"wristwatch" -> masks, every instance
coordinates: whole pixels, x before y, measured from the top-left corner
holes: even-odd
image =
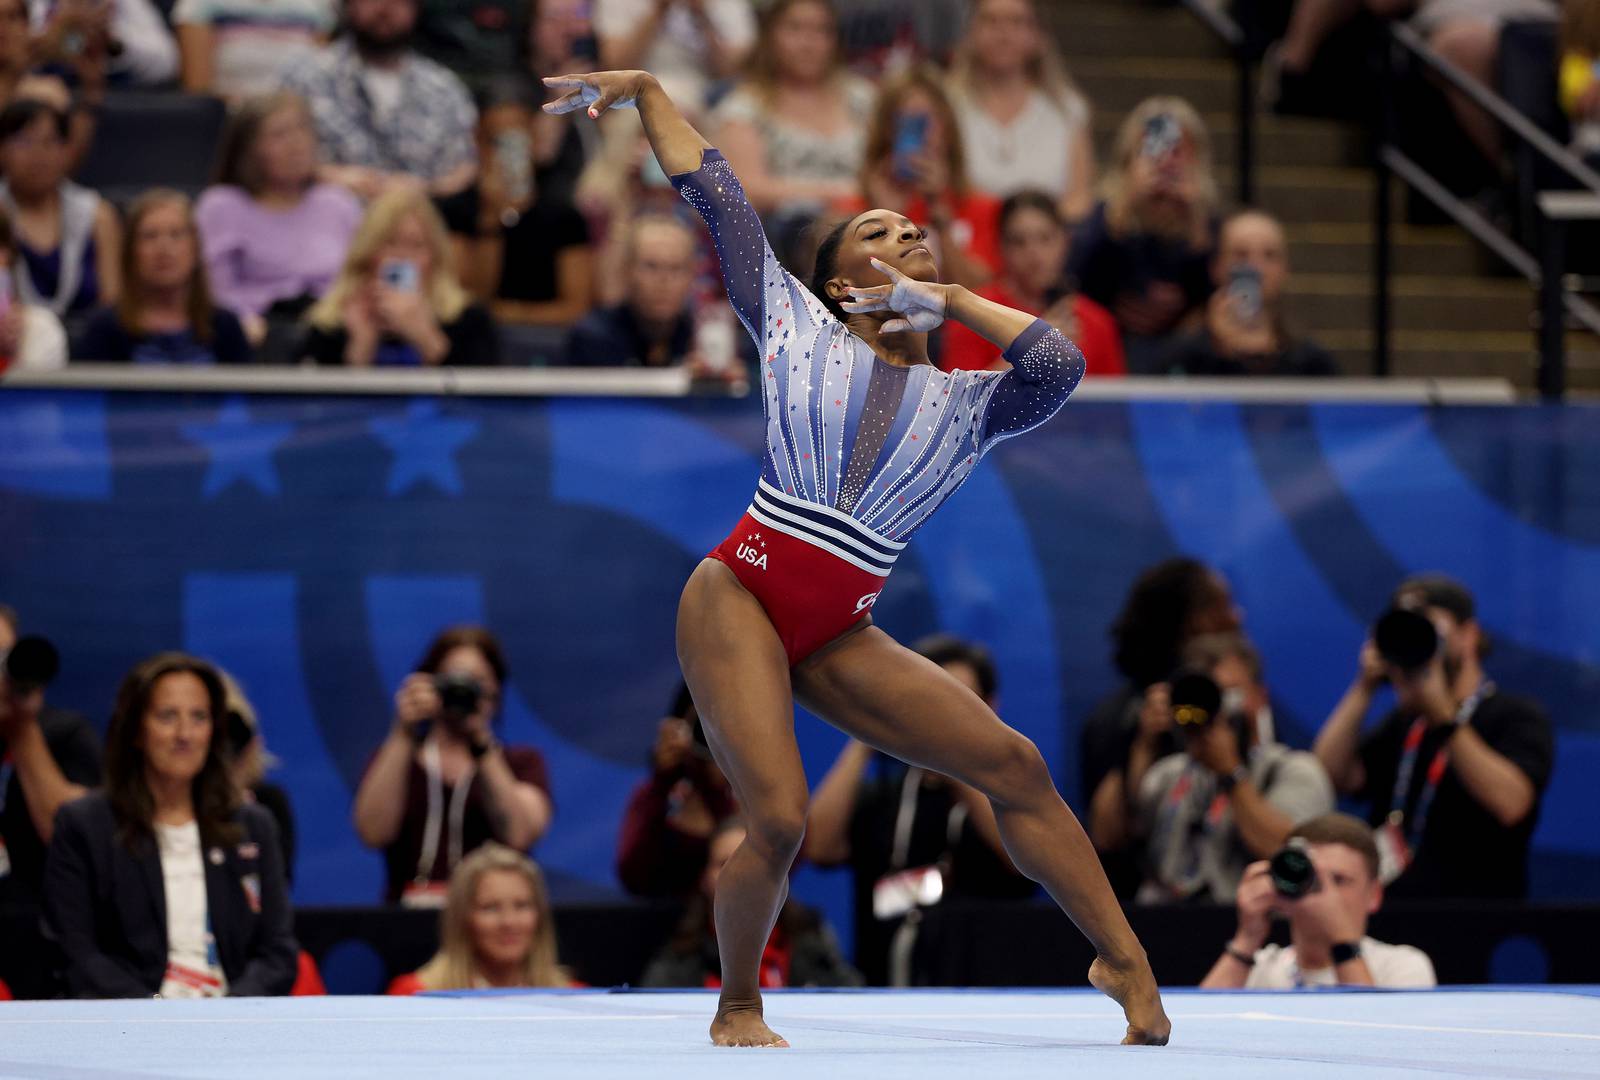
[[[1362,953],[1360,941],[1336,943],[1330,947],[1330,956],[1335,967],[1360,958]]]
[[[469,752],[474,760],[478,760],[494,749],[497,743],[493,736],[486,736],[481,739],[472,741],[469,745]]]
[[[1239,782],[1249,779],[1249,771],[1247,766],[1241,763],[1228,773],[1217,776],[1217,783],[1220,790],[1225,793],[1231,793]]]

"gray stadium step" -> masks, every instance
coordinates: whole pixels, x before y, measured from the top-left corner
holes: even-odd
[[[1072,66],[1072,74],[1097,109],[1121,115],[1152,95],[1182,97],[1202,113],[1222,112],[1236,107],[1235,78],[1231,64],[1225,60],[1182,57],[1085,58]]]
[[[1375,236],[1372,226],[1363,222],[1342,224],[1316,223],[1293,225],[1288,228],[1292,267],[1295,273],[1369,275],[1373,268]],[[1393,238],[1393,255],[1396,272],[1403,275],[1476,275],[1481,268],[1484,256],[1474,244],[1456,229],[1444,227],[1401,227],[1396,228]]]
[[[1398,329],[1424,331],[1446,328],[1455,331],[1526,331],[1531,341],[1534,294],[1524,282],[1451,276],[1437,277],[1397,276],[1392,280],[1392,319]],[[1372,313],[1372,281],[1369,275],[1296,274],[1290,280],[1287,301],[1288,316],[1294,326],[1320,339],[1341,331],[1370,328]]]

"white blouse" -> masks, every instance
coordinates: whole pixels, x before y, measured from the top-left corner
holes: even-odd
[[[962,94],[952,95],[962,136],[969,179],[975,188],[1001,199],[1024,189],[1038,189],[1058,197],[1065,195],[1072,181],[1072,156],[1079,135],[1089,120],[1087,104],[1075,94],[1061,103],[1036,88],[1021,112],[1008,124],[1000,124],[976,102]]]
[[[159,993],[164,998],[225,996],[227,989],[226,979],[217,956],[209,926],[205,875],[199,830],[196,821],[182,826],[154,825],[161,863],[167,920],[168,960],[167,971]]]

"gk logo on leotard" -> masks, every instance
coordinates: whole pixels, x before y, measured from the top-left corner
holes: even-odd
[[[744,543],[740,543],[737,550],[738,557],[754,567],[764,570],[768,568],[768,562],[767,553]]]
[[[881,594],[881,590],[877,592],[863,596],[857,601],[855,608],[855,613],[859,613],[873,606],[877,598]]]

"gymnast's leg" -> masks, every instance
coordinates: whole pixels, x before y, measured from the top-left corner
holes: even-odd
[[[715,759],[729,779],[745,819],[747,836],[720,874],[715,899],[715,923],[722,969],[722,989],[710,1036],[721,1046],[788,1046],[764,1022],[758,981],[760,957],[788,891],[788,874],[804,836],[808,791],[793,728],[794,716],[787,655],[763,608],[722,563],[707,559],[693,572],[680,601],[677,625],[678,657]]]
[[[1090,941],[1098,955],[1089,972],[1090,982],[1123,1006],[1128,1023],[1124,1043],[1165,1044],[1171,1031],[1150,966],[1078,821],[1056,791],[1040,753],[1030,741],[1003,723],[976,695],[937,665],[898,644],[874,626],[847,636],[800,664],[793,673],[795,694],[803,705],[850,735],[900,759],[954,777],[978,789],[990,799],[1007,852],[1020,872],[1041,883]]]

